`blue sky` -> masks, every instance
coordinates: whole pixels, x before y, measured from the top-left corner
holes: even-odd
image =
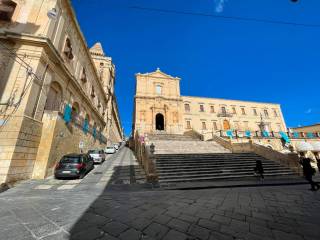
[[[122,123],[127,135],[131,131],[135,77],[135,73],[151,72],[158,67],[168,74],[182,78],[181,85],[181,94],[185,95],[280,103],[288,127],[319,122],[320,110],[320,51],[320,0],[301,0],[295,5],[288,0],[133,0],[72,0],[82,30],[90,47],[97,41],[101,42],[107,55],[111,56],[116,66],[116,91]],[[206,17],[133,9],[132,6],[209,14],[221,16],[232,16],[319,25],[319,27],[298,26]]]

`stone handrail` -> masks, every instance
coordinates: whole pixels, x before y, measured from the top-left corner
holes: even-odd
[[[157,182],[158,178],[158,176],[156,170],[156,161],[153,153],[151,153],[150,149],[150,145],[147,145],[140,137],[138,133],[136,133],[134,140],[134,151],[136,155],[137,159],[144,170],[147,178],[148,183],[149,182]]]
[[[294,153],[285,154],[274,150],[264,146],[253,143],[251,144],[252,150],[253,152],[267,159],[270,159],[279,162],[280,164],[288,167],[300,175],[302,175],[302,169],[299,160],[300,160],[298,154]]]
[[[228,149],[234,153],[249,152],[253,152],[267,159],[273,160],[278,162],[282,165],[289,167],[289,168],[297,173],[297,174],[302,175],[302,169],[299,160],[300,160],[298,154],[294,153],[285,154],[269,148],[252,142],[252,140],[246,143],[234,143],[216,135],[215,136],[214,134],[213,139],[215,141],[227,149]]]

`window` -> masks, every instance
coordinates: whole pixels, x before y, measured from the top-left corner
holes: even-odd
[[[200,104],[200,112],[204,112],[204,105]]]
[[[82,71],[80,79],[83,83],[87,82],[87,78],[85,68],[83,68]]]
[[[71,39],[67,38],[65,44],[64,50],[63,51],[66,57],[70,60],[72,60],[74,58],[73,53],[72,45],[70,40]]]
[[[14,13],[15,9],[17,5],[16,3],[11,0],[6,0],[8,1],[0,1],[0,20],[7,21],[11,21],[11,19]]]
[[[162,87],[160,85],[156,85],[156,94],[161,95],[162,93]]]
[[[226,114],[226,108],[225,107],[221,107],[221,110],[222,114]]]
[[[236,114],[236,108],[234,107],[232,107],[233,114]]]
[[[213,127],[211,127],[215,130],[218,130],[217,124],[218,123],[214,121],[213,123]]]
[[[187,120],[186,123],[186,127],[187,129],[191,129],[191,124],[190,120]]]
[[[210,112],[213,113],[215,112],[215,110],[214,106],[210,106]]]
[[[185,105],[184,103],[185,111],[186,112],[190,112],[190,105],[186,103]]]
[[[278,117],[277,110],[275,109],[273,109],[274,115],[274,117]]]
[[[242,107],[241,109],[242,115],[246,115],[245,108]]]
[[[265,117],[269,117],[268,109],[267,111],[265,108],[264,113]]]
[[[95,96],[95,91],[93,85],[91,88],[91,97],[94,98]]]
[[[206,130],[207,129],[206,126],[206,122],[202,122],[202,130]]]
[[[256,109],[253,109],[253,112],[256,117],[258,114]]]

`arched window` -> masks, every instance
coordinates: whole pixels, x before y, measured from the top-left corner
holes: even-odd
[[[78,119],[78,118],[80,111],[80,107],[78,103],[76,102],[74,102],[72,106],[71,117],[72,117],[72,121],[76,122]]]
[[[48,93],[46,102],[45,106],[45,110],[50,111],[60,111],[61,109],[62,98],[63,94],[61,85],[57,82],[52,82]]]

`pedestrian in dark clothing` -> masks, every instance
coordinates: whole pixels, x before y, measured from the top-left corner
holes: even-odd
[[[265,179],[264,178],[264,174],[263,176],[264,171],[263,167],[262,162],[261,160],[256,160],[256,165],[254,169],[255,173],[260,175],[261,180]]]
[[[316,172],[314,168],[311,165],[311,159],[309,158],[303,158],[301,162],[303,168],[303,172],[306,179],[310,184],[311,186],[311,191],[315,191],[319,189],[320,187],[320,185],[317,183],[313,181],[312,177],[315,173]]]

